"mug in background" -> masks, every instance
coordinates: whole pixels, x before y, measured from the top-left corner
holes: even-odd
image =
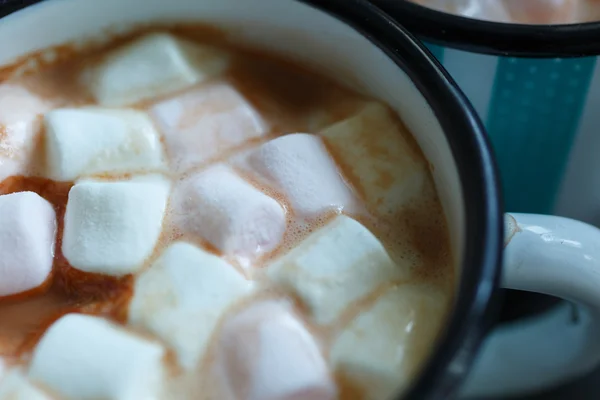
[[[530,332],[535,335],[531,352],[508,361],[517,361],[506,371],[498,371],[496,363],[479,365],[470,386],[483,391],[521,391],[559,379],[565,379],[599,362],[600,303],[600,230],[572,220],[534,215],[507,216],[504,224],[496,168],[484,130],[475,112],[452,80],[411,35],[369,2],[362,0],[170,0],[47,0],[0,20],[0,37],[9,38],[0,49],[0,66],[34,51],[99,35],[109,29],[156,22],[197,22],[211,24],[225,30],[234,40],[260,47],[293,59],[387,103],[399,114],[414,136],[432,167],[432,174],[447,218],[457,275],[455,304],[446,327],[419,375],[404,397],[412,399],[444,399],[455,395],[460,384],[469,371],[482,339],[496,317],[496,294],[500,284],[502,248],[506,249],[502,284],[509,287],[548,293],[580,302],[596,312],[584,312],[577,320],[565,319],[564,309],[553,318],[532,325]],[[504,330],[493,333],[491,356],[512,356],[518,340],[528,340]],[[568,331],[577,339],[564,345],[563,353],[552,352],[555,368],[545,368],[538,351],[557,345],[550,329]],[[501,386],[507,373],[520,371],[533,369],[538,374]]]
[[[450,73],[470,100],[484,122],[495,150],[505,191],[505,203],[508,210],[518,212],[553,213],[600,224],[600,211],[597,206],[600,198],[600,172],[600,159],[596,155],[600,148],[600,136],[595,133],[600,123],[600,65],[600,44],[597,39],[600,35],[600,22],[572,25],[524,25],[497,23],[470,19],[436,11],[401,0],[373,0],[429,45],[432,52]]]

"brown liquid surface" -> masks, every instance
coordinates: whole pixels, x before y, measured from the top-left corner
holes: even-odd
[[[55,182],[35,177],[13,176],[0,183],[0,195],[22,191],[37,192],[55,207],[58,221],[57,242],[52,276],[43,287],[11,298],[0,298],[0,355],[16,362],[26,361],[36,342],[51,323],[65,313],[74,311],[104,316],[123,324],[127,321],[127,308],[133,292],[134,277],[114,278],[82,272],[72,268],[62,254],[61,247],[64,214],[72,182]],[[263,141],[285,133],[300,132],[314,132],[352,115],[368,99],[298,65],[262,52],[231,45],[223,34],[212,29],[193,27],[172,28],[174,33],[190,39],[222,46],[234,52],[234,60],[224,79],[234,84],[271,125],[272,129]],[[440,287],[447,295],[449,309],[453,295],[454,273],[451,263],[450,246],[445,218],[432,183],[430,181],[417,201],[400,208],[394,215],[378,216],[360,210],[352,216],[369,228],[382,242],[395,260],[411,259],[411,282],[428,282]],[[32,57],[38,61],[38,69],[24,71],[20,63],[0,70],[0,85],[4,81],[19,84],[58,107],[94,104],[92,97],[75,79],[84,67],[98,61],[112,48],[132,39],[126,36],[105,45],[80,49],[65,47],[55,49],[56,59],[53,63],[46,63],[42,54]],[[305,237],[334,217],[336,213],[325,213],[307,226],[295,225],[294,214],[288,212],[288,228],[283,245],[260,260],[263,264],[284,253]],[[306,324],[321,343],[329,344],[340,329],[356,316],[364,306],[373,303],[375,294],[360,301],[345,312],[341,319],[330,327],[313,326],[307,319]],[[172,226],[167,214],[159,244],[147,262],[147,267],[159,256],[163,249],[175,240],[186,240],[218,255],[218,251],[199,238],[186,236]],[[362,399],[368,397],[353,383],[340,375],[336,378],[340,392],[340,399]],[[26,174],[39,175],[43,159],[41,155]],[[410,151],[418,158],[424,158],[413,138],[409,137]],[[223,155],[212,162],[223,161],[242,149],[255,147],[256,142]],[[254,300],[282,296],[274,292],[258,293]],[[287,200],[276,193],[267,192],[289,210]],[[292,299],[302,313],[306,311],[299,299]],[[381,186],[386,188],[391,180],[382,175]],[[398,119],[399,130],[410,136],[403,124]],[[6,130],[0,123],[0,145]],[[151,101],[135,107],[146,110]],[[351,185],[355,177],[344,175]],[[377,149],[373,148],[372,156],[377,158]],[[441,328],[445,316],[439,316]],[[384,285],[377,294],[390,285]],[[43,150],[43,140],[38,147]],[[257,279],[265,278],[258,274]]]
[[[587,22],[595,22],[600,20],[600,2],[595,0],[497,0],[493,8],[489,6],[492,2],[485,0],[474,0],[466,1],[447,0],[443,1],[437,0],[410,0],[416,3],[442,11],[460,14],[471,17],[472,10],[481,8],[486,11],[480,12],[477,17],[487,20],[520,24],[569,24]]]

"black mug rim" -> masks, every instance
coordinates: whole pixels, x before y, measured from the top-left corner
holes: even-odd
[[[471,52],[499,56],[537,58],[568,58],[600,55],[600,22],[591,22],[572,24],[534,25],[504,23],[473,19],[435,10],[404,0],[371,0],[379,7],[391,15],[410,31],[426,41],[443,46]]]
[[[476,113],[456,84],[424,47],[410,34],[389,16],[367,0],[296,0],[329,14],[352,27],[385,52],[390,59],[409,76],[425,98],[436,115],[444,131],[457,165],[464,200],[465,220],[465,241],[464,256],[459,286],[456,293],[455,309],[430,358],[417,378],[401,399],[444,399],[454,394],[469,368],[484,336],[496,321],[498,306],[498,293],[503,245],[503,218],[500,187],[496,165],[484,128]],[[0,18],[23,8],[45,0],[24,0],[4,6],[0,4]]]

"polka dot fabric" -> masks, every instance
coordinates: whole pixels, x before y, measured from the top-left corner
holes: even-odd
[[[597,57],[587,57],[563,59],[499,57],[471,53],[427,44],[431,51],[448,70],[471,101],[483,120],[496,153],[504,189],[506,210],[514,212],[548,213],[553,211],[561,189],[561,183],[570,158],[571,149],[583,126],[582,119],[593,95],[589,90],[596,71]]]

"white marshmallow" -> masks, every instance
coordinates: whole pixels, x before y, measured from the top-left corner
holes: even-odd
[[[503,3],[511,17],[512,22],[526,24],[561,24],[579,22],[577,10],[583,7],[590,1],[582,0],[530,0],[525,2],[512,0],[504,0]],[[591,21],[594,19],[588,19],[584,17],[583,21]]]
[[[47,387],[59,395],[69,399],[86,400],[104,399],[109,400],[133,400],[158,398],[162,389],[164,373],[163,364],[164,348],[159,344],[145,340],[126,331],[99,317],[76,314],[67,314],[54,323],[44,335],[34,350],[29,371],[30,379]]]
[[[0,381],[0,400],[51,400],[51,397],[46,394],[32,384],[20,370],[13,370],[6,375],[3,380]]]
[[[248,155],[246,161],[251,173],[255,175],[257,179],[284,195],[290,203],[293,210],[303,217],[314,217],[328,210],[340,210],[350,208],[355,204],[353,195],[343,180],[333,160],[319,137],[308,134],[289,134],[270,141],[260,147]]]
[[[100,64],[84,72],[83,79],[101,105],[120,106],[128,105],[181,90],[203,81],[223,71],[228,66],[228,55],[211,47],[199,45],[164,33],[157,33],[147,35],[110,53]]]
[[[173,168],[181,172],[209,160],[250,140],[261,136],[268,132],[269,128],[261,116],[245,98],[232,85],[225,83],[214,83],[202,86],[192,91],[159,103],[152,108],[151,113],[163,132]]]
[[[145,113],[133,110],[116,110],[88,107],[80,109],[58,109],[47,113],[45,117],[48,171],[50,178],[61,181],[74,180],[80,176],[104,173],[116,173],[149,172],[165,169],[160,139],[149,118]]]
[[[434,287],[423,285],[401,285],[389,290],[380,297],[372,307],[359,314],[343,331],[334,342],[330,353],[331,363],[337,372],[369,394],[370,399],[386,399],[405,388],[429,353],[444,321],[443,317],[449,301],[443,293]]]
[[[235,302],[250,292],[252,285],[231,266],[219,258],[189,244],[182,242],[176,242],[169,247],[150,269],[141,274],[137,279],[129,313],[130,322],[144,327],[160,337],[174,349],[181,365],[187,369],[193,369],[201,358],[216,325],[224,312]]]
[[[292,314],[289,305],[283,303],[269,302],[251,306],[228,320],[222,328],[218,347],[219,359],[224,377],[225,384],[233,393],[236,400],[332,400],[336,398],[336,388],[329,374],[327,366],[314,339],[299,320]]]
[[[39,116],[51,107],[41,99],[35,96],[23,88],[12,84],[0,84],[0,182],[11,175],[30,175],[30,163],[33,161],[41,126]]]
[[[162,223],[169,194],[170,184],[167,180],[159,176],[149,176],[128,181],[112,182],[90,181],[80,181],[70,191],[66,211],[62,250],[65,257],[74,268],[87,272],[115,275],[122,275],[136,272],[151,254],[162,230]]]
[[[0,297],[12,295],[38,287],[47,280],[52,268],[56,227],[56,217],[55,212],[51,204],[34,192],[19,192],[0,196],[0,260]]]
[[[286,227],[286,219],[284,210],[278,203],[243,180],[228,167],[217,165],[182,182],[174,197],[174,217],[176,224],[186,231],[199,235],[228,256],[235,256],[242,265],[247,266],[259,255],[273,250],[280,242]]]
[[[276,283],[292,291],[303,300],[308,307],[315,321],[320,324],[328,324],[333,322],[355,301],[367,295],[383,284],[401,280],[407,276],[407,270],[397,265],[391,260],[383,246],[373,234],[358,222],[344,215],[340,215],[327,225],[311,235],[286,255],[268,267],[268,276]]]
[[[416,145],[409,137],[410,133],[402,129],[399,121],[395,120],[389,110],[379,103],[369,103],[356,115],[340,122],[324,130],[321,134],[329,145],[334,155],[370,208],[382,215],[393,213],[420,194],[429,176],[427,164]]]
[[[501,1],[495,0],[412,0],[412,1],[437,10],[476,19],[488,20],[500,22],[512,22],[510,14],[506,8],[506,0]],[[523,3],[523,0],[518,1]]]

